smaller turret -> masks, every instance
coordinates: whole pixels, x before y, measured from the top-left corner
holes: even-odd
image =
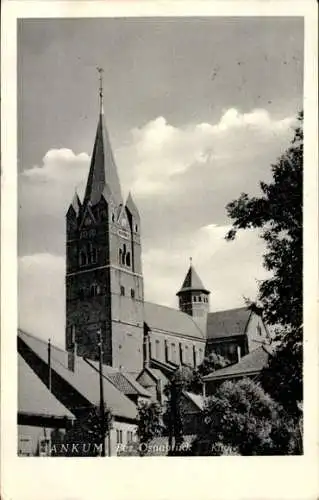
[[[209,296],[210,292],[205,288],[202,282],[192,264],[192,259],[190,259],[190,266],[187,273],[181,288],[177,293],[179,300],[179,309],[185,313],[191,315],[205,335],[206,334],[207,324],[207,315],[209,311]]]

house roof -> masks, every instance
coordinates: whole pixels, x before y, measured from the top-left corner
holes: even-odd
[[[107,365],[103,365],[103,375],[110,381],[122,392],[127,395],[134,395],[139,396],[146,397],[150,398],[151,396],[145,388],[137,382],[134,378],[129,372],[116,370],[116,369],[112,367]],[[90,365],[97,371],[99,371],[99,364],[98,362],[85,359],[86,362]]]
[[[177,292],[177,296],[184,292],[191,291],[202,291],[208,294],[210,293],[204,286],[195,269],[191,263],[187,273],[180,290]]]
[[[259,347],[241,358],[239,362],[235,364],[219,369],[203,377],[203,380],[206,382],[214,380],[226,379],[228,378],[246,376],[259,373],[268,363],[269,358],[272,354],[274,347],[271,345],[266,345],[264,344]]]
[[[68,369],[68,353],[52,344],[51,349],[51,357],[52,369],[90,402],[95,405],[99,403],[100,396],[99,389],[99,373],[83,359],[77,356],[75,358],[75,368],[74,372]],[[104,399],[105,403],[111,410],[114,416],[136,420],[137,414],[137,410],[136,405],[121,392],[108,378],[104,377]],[[19,337],[46,363],[48,356],[47,351],[47,343],[38,338],[19,330]]]
[[[205,340],[205,335],[197,325],[191,316],[179,310],[172,308],[148,302],[144,302],[145,321],[149,328],[154,331],[159,331],[170,334],[179,334],[185,337],[190,337],[202,340]]]
[[[159,369],[147,367],[144,367],[137,377],[137,381],[146,371],[149,374],[154,381],[154,385],[155,384],[159,381],[163,382],[162,383],[162,387],[164,388],[169,382],[169,380],[165,374]]]
[[[186,395],[194,404],[197,407],[201,410],[203,410],[204,406],[204,398],[202,395],[193,393],[192,392],[184,391],[184,395]]]
[[[222,338],[236,336],[245,334],[247,325],[252,311],[246,307],[239,308],[215,312],[209,313],[207,320],[207,336],[208,340],[212,340]]]
[[[28,364],[25,361],[21,355],[18,355],[18,411],[19,413],[50,417],[65,417],[70,419],[74,418],[73,414],[63,405],[60,402],[49,390]]]

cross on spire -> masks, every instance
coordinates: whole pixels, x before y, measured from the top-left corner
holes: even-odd
[[[101,67],[97,67],[97,70],[99,74],[99,91],[100,105],[100,109],[101,115],[103,112],[103,77],[104,69]]]

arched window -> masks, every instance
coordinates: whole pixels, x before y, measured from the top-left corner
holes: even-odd
[[[138,232],[138,226],[136,223],[135,228],[135,232]]]
[[[126,256],[126,264],[129,268],[131,265],[131,256],[129,251]]]
[[[79,265],[82,266],[86,266],[87,264],[87,255],[86,251],[82,249],[79,254]]]
[[[125,296],[125,290],[124,286],[121,286],[120,289],[120,294],[121,296]]]
[[[91,251],[91,263],[93,263],[93,264],[97,262],[97,251],[95,247],[93,247]]]
[[[123,245],[122,258],[122,264],[125,265],[126,257],[126,244]]]
[[[122,250],[120,247],[119,252],[119,264],[122,264]]]
[[[90,288],[90,293],[91,297],[95,297],[95,296],[99,295],[100,291],[100,286],[95,283],[93,283]]]
[[[135,290],[131,288],[131,297],[134,298],[135,298]]]
[[[200,303],[202,301],[202,297],[200,296],[198,298]]]
[[[159,359],[160,355],[160,342],[161,341],[157,340],[155,342],[155,355],[156,359]]]
[[[197,301],[197,297],[195,295],[193,298],[194,302],[196,302]]]

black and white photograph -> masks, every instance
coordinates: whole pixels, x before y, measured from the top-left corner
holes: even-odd
[[[25,457],[106,457],[303,455],[303,143],[304,21],[302,17],[198,17],[73,18],[19,19],[17,27],[18,235],[18,374],[17,455]]]
[[[319,396],[318,329],[318,45],[317,7],[310,1],[184,1],[28,1],[4,0],[1,29],[1,499],[20,500],[214,500],[296,500],[317,498]]]

